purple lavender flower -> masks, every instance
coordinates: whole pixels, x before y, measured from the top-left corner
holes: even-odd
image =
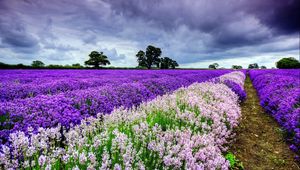
[[[300,69],[294,69],[290,70],[250,70],[250,77],[253,82],[253,84],[257,91],[260,98],[260,102],[262,106],[266,111],[273,116],[280,125],[284,128],[287,133],[287,137],[286,140],[291,143],[290,147],[296,154],[300,155],[300,98]]]
[[[231,72],[230,70],[218,70],[214,71],[210,70],[183,70],[179,71],[169,70],[159,70],[155,71],[143,70],[0,70],[0,107],[0,142],[3,143],[7,142],[9,134],[19,130],[23,131],[27,134],[28,127],[32,127],[35,134],[38,128],[56,127],[59,124],[64,127],[69,128],[71,124],[76,125],[83,119],[90,116],[95,116],[99,113],[108,114],[112,112],[114,108],[122,107],[127,108],[136,107],[141,103],[153,99],[157,96],[172,92],[180,87],[187,86],[195,82],[202,82],[221,75]]]

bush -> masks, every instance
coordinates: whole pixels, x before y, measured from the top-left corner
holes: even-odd
[[[296,68],[300,68],[300,62],[296,59],[292,57],[288,57],[290,58],[283,58],[279,60],[276,64],[276,67],[282,69],[289,69]]]

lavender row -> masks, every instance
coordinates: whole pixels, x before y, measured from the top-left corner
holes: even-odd
[[[158,95],[162,95],[173,91],[183,86],[187,86],[194,82],[200,82],[205,81],[209,78],[214,78],[217,74],[221,75],[226,72],[224,71],[215,72],[215,74],[204,74],[203,76],[192,74],[184,74],[180,71],[178,71],[176,76],[172,77],[168,76],[161,78],[152,78],[141,80],[137,82],[125,83],[119,85],[114,83],[103,86],[96,87],[79,90],[69,91],[55,95],[39,95],[33,98],[21,99],[17,99],[10,102],[4,102],[0,103],[0,115],[1,120],[0,137],[3,143],[7,142],[7,139],[10,133],[21,130],[27,133],[27,127],[32,127],[35,131],[40,127],[54,127],[60,124],[63,126],[68,128],[72,124],[77,124],[84,118],[95,115],[98,113],[102,113],[106,114],[111,112],[115,108],[121,107],[129,108],[133,106],[138,106],[141,102],[150,100],[154,98]],[[145,79],[148,75],[144,75]]]
[[[0,89],[0,101],[8,101],[20,98],[21,99],[26,98],[33,97],[44,94],[45,95],[51,95],[74,90],[81,89],[85,89],[91,87],[102,86],[107,84],[111,84],[128,83],[133,81],[127,78],[119,78],[101,79],[97,78],[81,79],[69,78],[67,79],[49,79],[48,78],[47,83],[36,83],[38,82],[33,83],[21,84],[22,85],[16,84],[7,84],[3,85]]]
[[[29,69],[30,76],[29,74],[27,78],[26,72],[22,74],[17,74],[18,72],[14,73],[13,70],[10,74],[6,73],[0,77],[6,77],[7,74],[11,77],[9,81],[5,81],[1,83],[0,88],[0,101],[6,101],[13,100],[19,98],[25,98],[32,97],[43,94],[51,95],[74,90],[81,89],[85,89],[91,87],[101,86],[109,84],[116,84],[129,83],[147,79],[163,77],[184,77],[187,75],[188,78],[193,77],[192,74],[196,77],[201,77],[201,81],[229,72],[230,71],[220,71],[216,72],[210,71],[203,71],[199,72],[191,71],[182,71],[178,72],[170,71],[158,71],[150,72],[146,70],[132,71],[121,71],[115,70],[108,73],[106,70],[102,71],[81,71],[69,72],[45,71],[41,73],[37,71],[35,72]],[[21,83],[20,80],[27,80],[30,79],[33,81],[29,82],[25,82]],[[190,82],[194,82],[193,78]],[[5,80],[4,78],[1,80]]]
[[[250,78],[252,79],[254,87],[255,87],[259,95],[261,104],[267,112],[271,114],[287,133],[287,141],[291,144],[290,148],[297,153],[296,154],[300,155],[300,70],[266,70],[260,71],[256,70],[254,71],[250,71]]]
[[[47,80],[74,78],[78,79],[85,78],[85,79],[90,77],[95,78],[118,78],[126,76],[127,77],[137,76],[141,76],[147,75],[147,77],[159,78],[160,76],[165,75],[176,76],[178,71],[170,70],[112,70],[0,70],[0,84],[7,83],[25,84],[28,83],[45,83],[49,81]],[[206,74],[209,73],[214,73],[213,70],[200,70],[202,71],[194,70],[180,70],[179,72],[182,74],[199,74],[199,72]],[[216,72],[220,72],[219,71],[215,71]],[[226,72],[225,70],[222,71]],[[229,72],[231,71],[226,71]]]
[[[20,131],[10,134],[11,145],[0,147],[0,165],[5,169],[71,169],[75,170],[82,169],[175,169],[219,169],[226,170],[230,168],[230,164],[224,157],[223,153],[226,152],[229,139],[233,137],[233,128],[237,126],[240,115],[238,96],[232,90],[222,83],[205,82],[207,83],[196,83],[188,87],[178,89],[172,94],[168,94],[141,105],[136,108],[130,110],[124,109],[116,109],[110,114],[105,115],[99,114],[95,117],[90,117],[81,121],[81,124],[71,128],[68,131],[62,130],[60,126],[53,128],[39,128],[38,133],[32,133],[32,128],[28,126],[29,135],[25,135],[25,133]],[[234,79],[240,77],[243,81],[244,77],[241,73],[235,72],[221,78],[223,80],[232,77],[231,81],[241,84]],[[65,138],[62,143],[63,136]]]
[[[110,73],[104,71],[98,72],[96,71],[92,72],[88,70],[86,71],[76,71],[72,72],[63,70],[48,71],[26,70],[20,74],[19,71],[12,71],[9,73],[4,72],[4,74],[0,77],[11,77],[7,80],[3,78],[0,80],[6,80],[1,82],[0,91],[0,101],[6,101],[21,98],[33,97],[42,94],[46,94],[50,95],[77,89],[82,89],[99,86],[107,84],[118,84],[122,82],[132,82],[132,80],[138,79],[141,77],[134,75],[131,77],[120,71],[113,71],[109,74]],[[151,78],[149,74],[148,77]]]

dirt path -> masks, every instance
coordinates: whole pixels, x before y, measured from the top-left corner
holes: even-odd
[[[236,141],[231,145],[231,150],[236,156],[243,164],[245,169],[256,170],[300,170],[299,165],[294,161],[293,157],[296,155],[290,150],[288,145],[284,141],[282,132],[275,120],[271,116],[264,112],[263,108],[259,104],[259,99],[253,86],[251,81],[248,76],[245,83],[245,89],[247,93],[248,97],[245,103],[241,104],[242,112],[242,118],[240,122],[240,126],[236,130]]]

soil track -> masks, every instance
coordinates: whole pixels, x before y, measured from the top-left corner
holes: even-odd
[[[242,112],[242,116],[239,127],[236,130],[236,140],[232,144],[231,149],[230,149],[243,164],[246,170],[291,170],[300,170],[299,166],[294,159],[295,154],[290,150],[288,145],[284,140],[283,133],[276,121],[269,115],[265,113],[263,108],[260,106],[258,97],[250,79],[248,75],[245,84],[245,89],[247,93],[247,99],[241,106]]]

